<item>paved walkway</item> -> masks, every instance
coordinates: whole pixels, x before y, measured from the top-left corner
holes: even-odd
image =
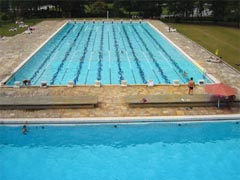
[[[80,86],[72,88],[64,87],[59,87],[39,88],[35,87],[23,88],[12,88],[4,87],[0,88],[0,96],[8,97],[13,96],[17,97],[32,96],[72,96],[87,95],[98,96],[99,103],[99,107],[94,109],[60,109],[38,110],[0,110],[0,118],[49,118],[78,117],[104,117],[149,116],[163,116],[186,115],[205,115],[228,114],[240,114],[240,107],[230,109],[226,108],[218,109],[215,107],[199,107],[191,109],[187,107],[165,108],[129,108],[127,104],[124,101],[124,96],[142,94],[142,95],[153,94],[186,94],[188,89],[185,85],[183,85],[176,87],[169,85],[159,85],[154,87],[138,86],[130,86],[126,87],[114,86],[104,86],[99,88],[90,86]],[[31,35],[18,35],[5,41],[0,41],[0,51],[1,55],[0,60],[0,80],[10,75],[10,73],[42,43],[62,25],[65,21],[45,21],[37,25],[37,30]],[[152,24],[159,29],[176,44],[210,73],[218,78],[219,80],[235,87],[240,91],[240,74],[227,66],[226,64],[215,64],[207,63],[206,60],[211,54],[207,51],[177,32],[168,33],[165,24],[158,21],[151,21]],[[194,93],[199,94],[205,93],[203,87],[198,87],[194,88]]]
[[[1,63],[0,70],[0,81],[1,81],[5,78],[10,75],[12,71],[37,49],[43,43],[67,21],[43,21],[36,25],[36,30],[31,34],[19,34],[13,37],[9,37],[8,36],[6,40],[0,40],[0,65]]]

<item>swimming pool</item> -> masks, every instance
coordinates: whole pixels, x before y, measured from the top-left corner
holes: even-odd
[[[25,79],[31,80],[31,85],[40,85],[42,81],[46,81],[49,85],[67,85],[69,81],[73,81],[76,85],[84,85],[95,84],[95,80],[100,80],[102,84],[120,84],[122,80],[126,80],[128,84],[146,84],[148,80],[153,80],[154,84],[172,84],[174,80],[179,80],[180,84],[187,83],[190,77],[193,77],[196,82],[203,80],[207,83],[211,82],[200,69],[195,65],[181,52],[172,45],[166,38],[145,22],[140,23],[122,22],[81,22],[77,23],[69,22],[41,48],[15,73],[14,73],[6,83],[8,85],[13,85],[15,81],[21,81]]]
[[[203,180],[215,179],[222,180],[231,180],[240,178],[240,162],[238,158],[240,155],[240,120],[226,122],[204,122],[152,123],[128,124],[67,125],[31,125],[27,126],[28,131],[26,135],[21,134],[21,126],[0,126],[0,179],[9,180],[22,179],[26,180],[39,179],[89,179],[93,180],[102,179],[106,180],[125,179],[149,179],[153,180],[166,179],[178,180],[180,179]]]

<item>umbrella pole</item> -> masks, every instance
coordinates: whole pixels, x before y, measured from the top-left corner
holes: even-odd
[[[218,102],[217,107],[220,108],[220,98],[218,96]]]

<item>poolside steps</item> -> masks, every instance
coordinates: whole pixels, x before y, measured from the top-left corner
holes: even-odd
[[[98,97],[96,96],[70,96],[72,97],[66,96],[36,96],[34,97],[0,97],[0,109],[60,109],[65,108],[63,109],[70,108],[92,108],[97,107],[98,101]]]
[[[177,94],[169,95],[171,94],[168,94],[164,95],[137,95],[125,96],[125,102],[131,107],[197,107],[216,106],[218,100],[216,96],[205,94],[185,95]],[[235,101],[234,101],[233,105],[239,107],[240,103],[239,99]],[[229,102],[221,100],[221,106],[227,106]]]

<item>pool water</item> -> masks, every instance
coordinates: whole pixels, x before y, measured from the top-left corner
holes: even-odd
[[[42,81],[46,81],[51,85],[66,85],[69,81],[73,81],[76,85],[84,85],[95,84],[95,80],[100,80],[102,84],[121,84],[121,80],[126,80],[128,84],[146,84],[149,80],[153,80],[154,84],[172,84],[174,80],[178,80],[182,84],[187,83],[192,76],[195,81],[202,80],[209,84],[210,81],[199,68],[195,65],[158,32],[147,23],[133,23],[127,22],[121,23],[101,22],[71,23],[69,22],[35,54],[31,57],[29,61],[22,67],[7,81],[6,85],[13,85],[15,81],[21,81],[25,79],[31,80],[31,85],[40,85]]]
[[[97,180],[101,179],[108,180],[131,180],[146,179],[153,180],[166,179],[177,180],[181,179],[202,180],[218,179],[219,180],[231,180],[240,179],[240,124],[235,122],[220,122],[218,123],[180,123],[128,124],[78,125],[58,126],[45,125],[33,126],[27,126],[28,131],[26,135],[22,134],[20,126],[0,126],[0,179],[9,180],[15,180],[22,179],[26,180],[39,179],[63,180],[86,179]]]

